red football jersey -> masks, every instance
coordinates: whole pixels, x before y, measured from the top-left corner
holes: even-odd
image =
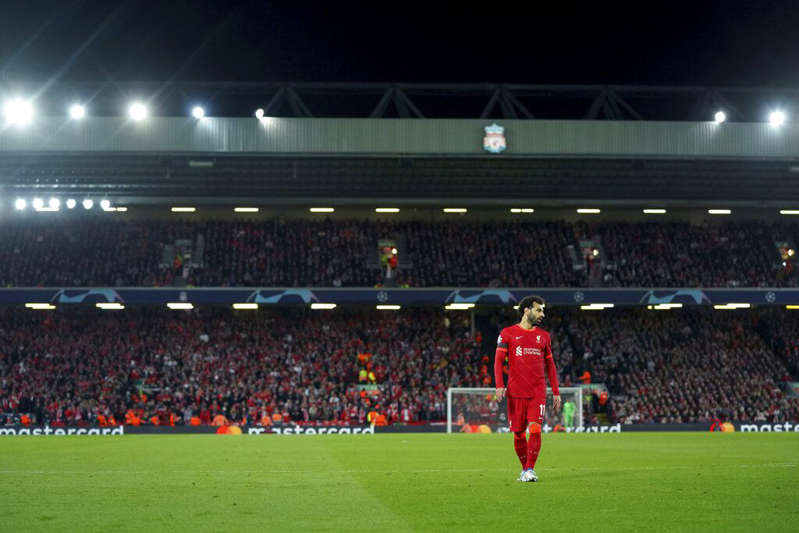
[[[554,395],[559,395],[557,374],[552,354],[550,334],[536,325],[529,331],[516,324],[502,330],[497,341],[497,349],[495,359],[495,381],[498,388],[504,387],[502,364],[506,354],[508,358],[508,376],[507,395],[517,398],[545,397],[546,392],[545,370],[548,377]]]

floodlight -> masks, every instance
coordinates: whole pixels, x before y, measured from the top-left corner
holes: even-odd
[[[148,111],[146,107],[141,102],[135,102],[131,104],[128,110],[128,114],[131,119],[135,121],[140,121],[145,119],[148,115]]]
[[[22,198],[17,198],[15,202],[15,208],[18,210],[23,210],[26,208],[27,204],[26,200]]]
[[[6,121],[11,124],[20,125],[27,125],[33,118],[33,107],[30,101],[19,98],[15,98],[6,102],[3,109]]]
[[[66,205],[68,209],[72,209],[76,206],[76,202],[77,203],[75,199],[70,198],[66,200]]]
[[[714,118],[715,122],[720,124],[726,121],[726,113],[722,111],[717,111],[714,116]]]
[[[93,209],[92,208],[94,204],[92,199],[87,198],[82,201],[82,206],[87,210]]]
[[[84,106],[80,104],[73,104],[69,109],[69,114],[72,119],[79,120],[85,117],[86,111]]]
[[[327,310],[335,308],[337,304],[333,303],[312,303],[310,308],[315,310],[322,309],[327,309]]]
[[[197,119],[201,119],[205,116],[205,112],[203,108],[199,106],[195,106],[192,110],[192,116]]]
[[[786,120],[786,116],[784,112],[780,110],[776,110],[771,112],[769,117],[769,121],[772,126],[779,126],[783,124]]]

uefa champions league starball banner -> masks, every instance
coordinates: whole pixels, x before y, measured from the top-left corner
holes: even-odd
[[[428,289],[406,288],[345,289],[327,288],[114,288],[0,288],[0,304],[49,303],[54,305],[77,304],[116,303],[134,305],[160,305],[170,302],[189,302],[196,305],[211,304],[253,303],[265,305],[306,305],[314,303],[332,303],[340,305],[444,305],[449,304],[514,305],[523,297],[532,294],[542,295],[550,305],[574,306],[596,304],[612,304],[616,306],[700,305],[737,304],[762,305],[799,305],[799,290],[769,288],[747,289],[688,289],[682,288],[646,289],[521,288],[501,289],[467,288],[432,288]]]

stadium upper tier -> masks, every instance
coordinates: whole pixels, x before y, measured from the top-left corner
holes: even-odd
[[[224,220],[174,221],[101,220],[93,219],[52,221],[8,218],[0,226],[0,283],[5,287],[152,286],[253,287],[372,287],[378,284],[415,287],[787,287],[797,286],[791,262],[799,227],[785,223],[743,222],[694,225],[688,223],[554,222],[507,221],[481,222],[275,219],[244,222]],[[385,258],[380,252],[387,247],[396,249],[397,262],[388,279]]]

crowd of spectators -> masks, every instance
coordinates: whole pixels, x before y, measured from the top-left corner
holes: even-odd
[[[0,283],[4,286],[157,286],[163,285],[297,287],[316,286],[369,287],[385,283],[384,272],[379,263],[378,242],[384,240],[401,243],[393,281],[401,286],[420,287],[444,286],[519,287],[586,286],[594,282],[583,259],[582,241],[596,247],[597,255],[589,254],[589,262],[600,264],[599,285],[611,287],[682,287],[793,286],[798,282],[788,261],[784,266],[774,242],[794,242],[797,228],[786,224],[748,223],[720,223],[696,225],[685,223],[587,223],[512,221],[475,222],[459,221],[311,220],[275,218],[262,221],[206,220],[188,221],[112,221],[84,220],[64,222],[16,220],[0,224]],[[190,243],[188,260],[166,261],[164,251],[179,241]]]
[[[684,287],[769,287],[787,285],[789,281],[775,245],[775,240],[783,240],[793,232],[782,226],[772,227],[763,223],[694,224],[674,223],[605,223],[586,230],[591,235],[598,235],[604,255],[603,283],[607,286]]]
[[[569,323],[565,327],[575,354],[574,366],[580,371],[589,370],[594,381],[605,383],[610,392],[609,412],[612,419],[623,423],[656,422],[666,423],[709,422],[714,420],[783,422],[799,420],[799,398],[788,397],[781,384],[792,379],[783,356],[770,348],[770,340],[760,333],[761,312],[721,312],[705,309],[681,309],[676,311],[628,310],[595,313],[571,312],[563,320]],[[777,330],[792,346],[797,343],[796,332],[782,332],[777,324]]]
[[[163,245],[181,238],[192,237],[196,229],[191,224],[180,222],[113,221],[101,223],[95,220],[78,220],[65,223],[54,223],[50,221],[6,220],[0,225],[0,287],[47,286],[65,287],[82,286],[142,286],[169,285],[175,276],[173,270],[160,267]]]
[[[486,385],[489,368],[460,313],[444,315],[439,309],[389,313],[282,311],[247,314],[212,307],[185,313],[130,309],[117,313],[77,311],[46,314],[26,313],[0,308],[0,416],[6,412],[6,421],[23,412],[34,422],[53,426],[95,424],[101,422],[160,424],[258,423],[315,421],[364,424],[372,408],[385,415],[389,423],[440,420],[445,417],[447,387]],[[359,355],[368,353],[379,393],[358,388]]]
[[[371,411],[383,415],[387,423],[414,423],[445,420],[448,387],[493,387],[492,337],[472,332],[467,313],[446,313],[439,309],[413,308],[394,313],[356,310],[314,311],[286,308],[278,311],[238,312],[223,308],[205,307],[188,312],[136,307],[117,312],[76,309],[41,314],[0,307],[0,423],[18,422],[23,415],[30,423],[74,426],[110,423],[177,425],[183,424],[368,423]],[[796,359],[799,327],[794,318],[757,311],[724,312],[684,309],[677,311],[617,310],[594,313],[551,309],[545,326],[551,333],[562,387],[577,384],[585,371],[608,388],[607,421],[624,423],[738,421],[799,421],[799,399],[787,396],[780,384],[791,379],[786,363]],[[497,320],[496,328],[506,325],[507,315]],[[780,316],[792,327],[780,327]]]
[[[780,357],[793,376],[799,381],[799,316],[793,312],[788,312],[780,307],[763,311],[759,316],[757,327],[758,330],[774,352]]]

